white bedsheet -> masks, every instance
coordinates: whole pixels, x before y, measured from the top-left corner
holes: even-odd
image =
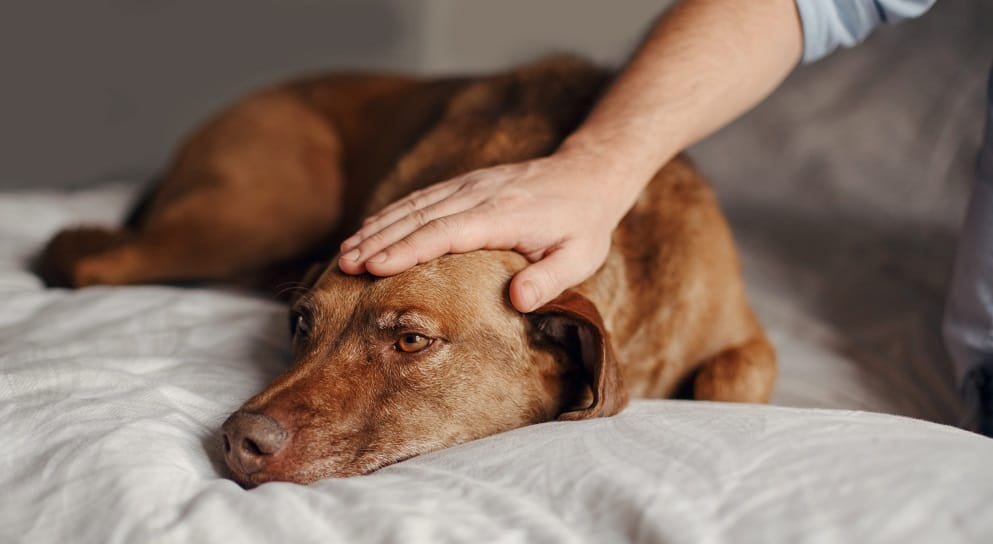
[[[857,357],[829,322],[790,302],[786,272],[754,244],[743,244],[753,296],[781,353],[782,376],[775,400],[795,407],[742,406],[672,401],[637,401],[618,417],[577,423],[551,423],[518,430],[409,460],[365,477],[325,481],[306,487],[275,482],[247,491],[222,478],[216,445],[218,426],[228,414],[284,368],[289,358],[284,309],[275,303],[236,292],[163,287],[93,288],[80,291],[46,290],[25,268],[27,259],[58,226],[81,221],[115,222],[131,197],[130,189],[110,188],[69,195],[36,193],[0,196],[0,484],[0,542],[669,542],[989,542],[993,531],[993,440],[936,423],[857,410],[882,410],[941,419],[953,413],[954,397],[942,383],[941,370],[921,364],[910,374],[935,379],[931,392],[905,371],[886,373],[866,361],[896,361],[869,350]],[[881,327],[900,336],[899,323]],[[914,349],[909,361],[927,361]]]

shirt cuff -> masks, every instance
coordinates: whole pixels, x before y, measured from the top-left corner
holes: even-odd
[[[850,47],[861,42],[878,26],[885,23],[892,23],[923,14],[933,5],[934,0],[795,0],[802,26],[804,41],[804,50],[802,61],[808,63],[822,58],[840,46]]]

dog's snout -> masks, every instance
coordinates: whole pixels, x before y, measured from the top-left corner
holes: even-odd
[[[290,433],[276,420],[266,415],[237,411],[222,425],[224,457],[230,468],[245,475],[249,475],[260,471],[269,459],[283,450],[290,438]]]

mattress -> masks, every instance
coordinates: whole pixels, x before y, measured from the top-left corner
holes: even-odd
[[[836,320],[812,310],[796,292],[804,277],[757,239],[740,239],[751,296],[780,353],[781,377],[772,406],[639,399],[617,417],[579,422],[555,422],[528,427],[407,460],[369,475],[302,486],[273,482],[248,491],[224,477],[218,450],[218,428],[226,416],[288,366],[290,359],[284,307],[261,297],[222,288],[98,287],[76,291],[45,289],[26,268],[31,256],[58,227],[78,223],[115,223],[124,213],[135,191],[122,185],[77,192],[0,194],[0,438],[0,542],[668,542],[988,542],[993,532],[993,440],[943,424],[955,420],[957,399],[935,347],[906,343],[907,334],[928,325],[913,316],[882,322],[853,342]]]

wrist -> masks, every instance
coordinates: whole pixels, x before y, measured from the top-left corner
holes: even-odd
[[[568,165],[570,170],[579,171],[584,184],[606,209],[604,210],[615,223],[620,221],[637,199],[641,192],[662,166],[676,154],[678,150],[663,154],[665,158],[659,158],[659,154],[646,152],[643,145],[625,145],[617,139],[597,139],[577,132],[564,141],[558,149],[550,158],[561,164]]]

